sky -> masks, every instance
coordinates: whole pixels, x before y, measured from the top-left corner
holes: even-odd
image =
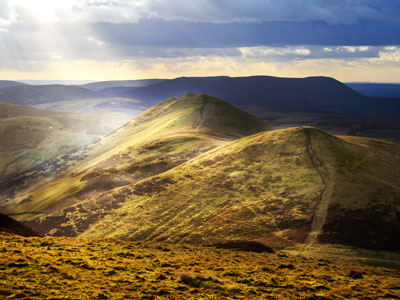
[[[183,76],[214,76],[221,75],[236,76],[265,75],[287,77],[330,76],[342,81],[400,82],[400,0],[189,0],[0,0],[0,80],[115,80],[153,78],[173,78]]]

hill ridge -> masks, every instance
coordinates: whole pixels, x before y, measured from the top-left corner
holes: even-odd
[[[307,250],[319,243],[335,242],[346,245],[378,249],[397,249],[394,243],[386,239],[390,236],[375,229],[389,226],[400,227],[388,212],[373,216],[376,225],[366,228],[362,226],[372,221],[367,213],[375,204],[373,195],[388,185],[378,179],[384,177],[393,185],[387,189],[382,207],[393,207],[399,188],[395,183],[395,172],[400,173],[398,169],[388,170],[389,162],[387,149],[400,156],[399,146],[381,141],[348,137],[338,138],[315,128],[299,127],[255,134],[218,147],[161,174],[144,179],[124,188],[105,193],[100,199],[111,199],[118,207],[93,223],[85,224],[85,230],[78,236],[85,237],[106,237],[139,240],[151,240],[178,243],[216,243],[232,239],[261,241],[267,245],[279,247],[302,243]],[[351,230],[339,227],[337,233],[331,229],[336,223],[338,204],[340,216],[352,220],[359,209],[358,221],[360,225],[353,224]],[[369,175],[370,162],[378,164],[380,175],[375,179]],[[311,140],[314,153],[311,158],[307,139]],[[80,220],[70,215],[69,222],[80,224]],[[363,185],[363,189],[353,186],[354,179]],[[100,201],[95,197],[84,204],[88,209],[90,201]],[[320,177],[325,179],[326,188]],[[359,230],[365,231],[359,236]],[[374,245],[370,240],[376,240]]]
[[[40,185],[18,194],[13,204],[2,205],[4,211],[10,214],[19,213],[18,220],[37,219],[39,215],[29,215],[29,211],[57,212],[65,206],[72,205],[92,196],[161,173],[212,149],[235,139],[261,131],[270,130],[272,126],[224,101],[211,96],[198,94],[188,94],[179,98],[169,98],[141,114],[113,133],[103,138],[97,143],[74,154],[74,158],[82,157],[80,161],[74,160],[75,164],[50,182],[44,182]]]

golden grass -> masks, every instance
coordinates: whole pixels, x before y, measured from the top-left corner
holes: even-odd
[[[399,271],[376,267],[371,267],[350,262],[344,263],[335,260],[319,259],[279,252],[274,254],[243,252],[185,245],[172,245],[168,244],[103,240],[84,240],[69,238],[28,238],[7,234],[1,234],[0,257],[0,297],[14,299],[215,299],[395,299],[400,297]]]
[[[27,191],[23,191],[10,202],[3,206],[3,211],[7,213],[16,213],[34,211],[47,211],[55,209],[59,211],[61,203],[68,204],[79,201],[114,188],[134,183],[142,179],[161,173],[214,148],[240,137],[271,128],[268,124],[219,99],[210,96],[195,94],[191,94],[178,98],[170,98],[148,110],[112,134],[104,138],[88,149],[85,153],[85,157],[68,170],[68,172],[50,181],[32,187]],[[20,215],[16,217],[21,220],[30,220],[39,216],[35,215]],[[29,195],[29,201],[25,201]]]

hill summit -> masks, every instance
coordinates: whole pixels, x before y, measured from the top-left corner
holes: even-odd
[[[21,189],[14,198],[0,206],[1,211],[7,214],[15,215],[19,220],[38,220],[43,216],[58,214],[60,210],[78,204],[86,199],[109,191],[113,189],[135,183],[146,178],[162,173],[217,147],[239,138],[263,131],[271,129],[270,125],[224,101],[214,97],[198,94],[188,94],[178,98],[170,98],[146,111],[116,131],[90,147],[78,151],[68,157],[62,157],[58,164],[63,164],[65,160],[74,159],[73,166],[53,179],[37,185],[30,185],[28,189]],[[107,206],[100,209],[106,213]],[[46,233],[48,228],[40,228]],[[74,234],[81,229],[73,229]]]
[[[259,133],[230,142],[167,171],[121,188],[94,196],[31,225],[38,229],[57,235],[74,235],[82,237],[102,237],[135,240],[165,241],[175,243],[214,244],[234,240],[254,240],[275,247],[303,244],[307,247],[319,243],[334,243],[373,249],[399,250],[397,242],[400,230],[398,201],[400,194],[399,178],[400,168],[392,162],[400,160],[400,149],[398,145],[371,139],[334,136],[313,127],[299,127]]]

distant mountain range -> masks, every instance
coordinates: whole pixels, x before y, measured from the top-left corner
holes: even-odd
[[[164,80],[148,86],[140,87],[115,87],[103,89],[100,93],[111,96],[128,97],[141,100],[153,104],[157,103],[168,97],[177,97],[189,92],[209,94],[226,100],[238,106],[255,106],[273,108],[281,108],[336,113],[368,117],[400,117],[400,99],[373,98],[362,95],[340,82],[332,78],[324,77],[294,78],[282,78],[266,76],[238,77],[223,77],[184,77],[168,80]]]
[[[361,94],[372,97],[379,97],[396,98],[400,98],[400,84],[375,83],[346,83],[346,85]]]
[[[216,77],[183,77],[172,79],[152,79],[96,82],[79,86],[65,85],[31,85],[10,81],[0,81],[0,101],[26,105],[37,105],[64,101],[118,97],[129,98],[141,101],[142,106],[150,107],[169,97],[178,97],[188,93],[199,93],[206,94],[224,99],[231,103],[240,107],[261,107],[271,109],[279,109],[340,114],[372,118],[387,117],[395,118],[400,117],[400,85],[390,84],[352,83],[344,84],[332,78],[327,77],[283,78],[268,76],[234,77],[218,76]],[[114,111],[120,111],[126,108],[126,102],[115,105]],[[136,111],[140,110],[136,104],[129,104],[128,110]],[[102,101],[101,105],[111,109],[113,108]],[[61,110],[67,108],[63,104]],[[57,105],[50,108],[57,109]],[[89,109],[94,109],[92,104]]]

